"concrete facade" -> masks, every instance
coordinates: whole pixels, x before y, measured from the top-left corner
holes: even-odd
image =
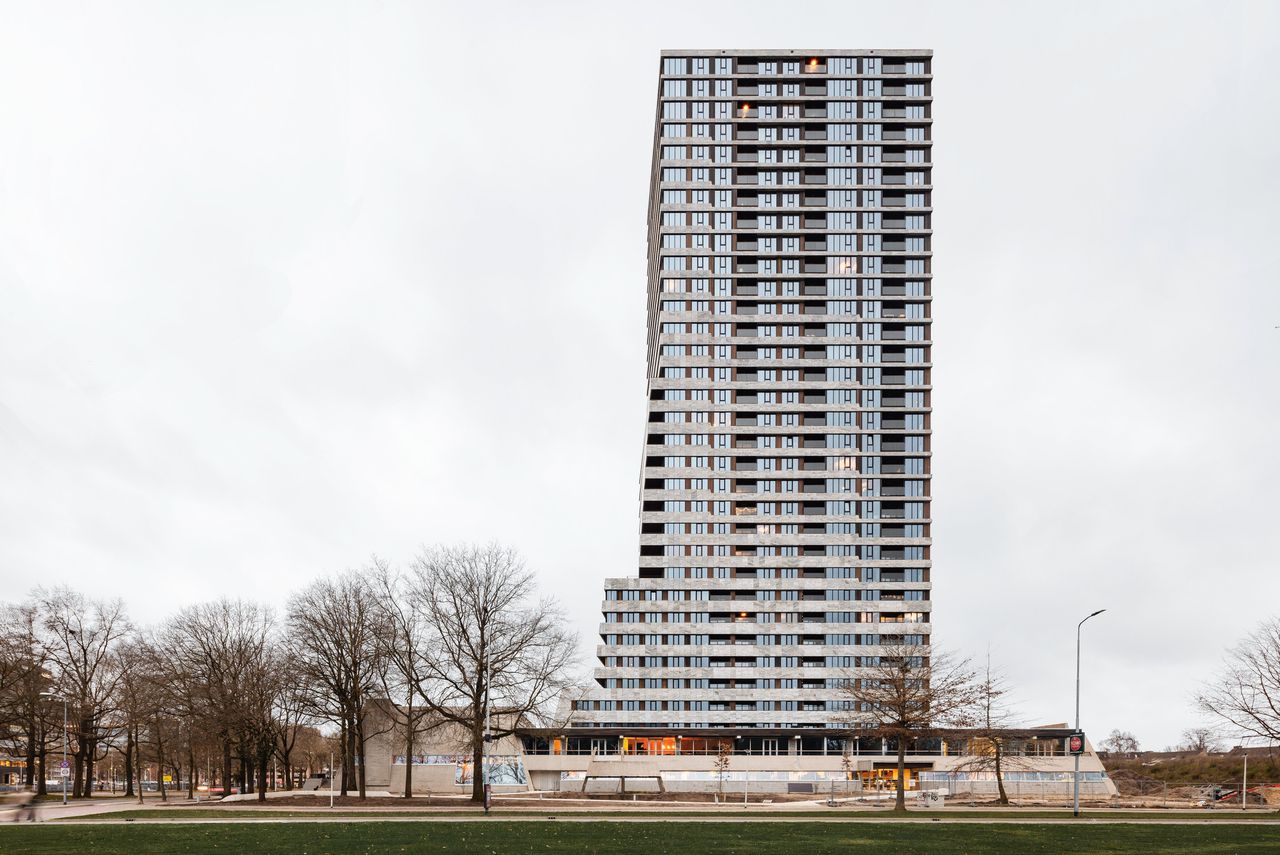
[[[495,742],[491,750],[496,792],[639,793],[801,793],[851,795],[893,791],[896,779],[896,757],[891,745],[879,740],[842,738],[829,730],[723,729],[664,731],[579,728],[560,730],[528,730]],[[1048,727],[1009,732],[1004,772],[1006,790],[1016,798],[1062,798],[1070,794],[1072,759],[1065,751],[1066,727]],[[997,786],[983,743],[959,735],[946,740],[933,740],[907,753],[907,785],[909,790],[943,790],[950,794],[994,795]],[[414,750],[413,792],[419,794],[468,794],[473,763],[456,730],[447,725],[422,736]],[[369,789],[403,793],[407,757],[397,737],[385,729],[369,740]],[[1088,798],[1113,797],[1117,791],[1090,744],[1081,759],[1082,794]],[[715,764],[722,746],[728,765],[722,772]]]
[[[641,479],[640,553],[635,576],[607,579],[594,691],[575,705],[574,726],[828,728],[849,715],[839,687],[888,650],[910,647],[927,657],[930,633],[931,155],[931,51],[663,51],[659,79],[648,237],[648,410]]]

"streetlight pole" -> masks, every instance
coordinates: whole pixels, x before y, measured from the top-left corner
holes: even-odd
[[[1247,776],[1248,754],[1247,744],[1244,748],[1244,759],[1241,794],[1241,810],[1247,810]]]
[[[1080,734],[1080,696],[1081,670],[1080,666],[1081,658],[1081,630],[1084,623],[1088,620],[1106,611],[1106,608],[1094,612],[1087,616],[1078,623],[1077,630],[1076,663],[1075,721],[1075,732]],[[1074,757],[1073,784],[1073,817],[1079,817],[1080,763],[1080,754],[1076,753]]]

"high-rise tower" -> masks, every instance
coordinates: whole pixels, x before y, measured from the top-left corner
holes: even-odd
[[[930,629],[930,419],[931,51],[687,51],[662,53],[649,218],[648,421],[645,425],[638,574],[607,580],[595,691],[576,705],[572,723],[584,726],[801,728],[839,726],[850,716],[839,686],[890,649],[917,645],[926,656]]]

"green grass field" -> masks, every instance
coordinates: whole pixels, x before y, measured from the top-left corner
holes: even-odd
[[[255,851],[280,855],[375,855],[410,852],[477,852],[495,855],[522,853],[616,853],[620,855],[659,855],[707,852],[719,855],[835,855],[937,855],[1058,855],[1063,852],[1096,855],[1252,855],[1272,855],[1280,850],[1280,826],[1243,824],[1204,826],[1091,824],[1075,825],[800,823],[749,824],[680,822],[644,823],[492,822],[488,823],[410,822],[378,823],[310,823],[91,826],[70,824],[0,827],[0,852],[39,855],[85,852],[97,855],[167,855],[171,853],[237,853]]]
[[[482,812],[478,809],[402,809],[375,805],[359,810],[339,807],[334,809],[242,808],[227,806],[198,807],[177,805],[163,808],[146,808],[54,820],[61,823],[112,821],[138,819],[180,822],[193,819],[256,819],[354,817],[369,818],[383,817],[404,818],[476,817]],[[758,810],[735,813],[732,809],[663,811],[650,808],[628,809],[566,810],[554,804],[540,811],[536,806],[494,808],[494,817],[519,816],[593,817],[604,820],[621,817],[659,817],[671,819],[697,819],[705,817],[736,819],[740,817],[802,820],[812,818],[850,820],[899,818],[893,811],[846,808],[779,812]],[[1092,809],[1085,812],[1085,819],[1092,820],[1196,821],[1280,821],[1280,812],[1272,810],[1158,811]],[[949,809],[939,815],[921,810],[912,810],[909,815],[916,820],[929,820],[935,817],[974,819],[1044,819],[1071,820],[1070,809],[1049,810],[1020,808],[999,810],[967,809]]]

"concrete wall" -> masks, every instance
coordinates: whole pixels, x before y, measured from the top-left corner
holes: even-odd
[[[856,773],[894,766],[895,758],[885,755],[851,757],[847,768],[839,755],[779,755],[732,755],[723,788],[713,776],[703,780],[681,780],[681,772],[698,772],[715,776],[714,755],[617,756],[593,757],[586,755],[526,755],[524,760],[533,788],[564,791],[620,792],[620,778],[626,776],[626,792],[647,792],[658,775],[666,792],[728,792],[785,793],[798,787],[816,794],[859,792],[863,786]],[[912,789],[946,789],[950,794],[995,792],[995,781],[917,781],[914,771],[954,772],[974,759],[960,756],[908,755],[907,765],[913,768]],[[1064,773],[1072,771],[1072,757],[1052,756],[1011,759],[1006,771]],[[1071,782],[1067,781],[1005,782],[1009,794],[1055,796],[1070,792]],[[1117,791],[1109,778],[1102,781],[1082,782],[1081,793],[1091,797],[1112,797]],[[1095,754],[1081,756],[1081,772],[1105,771]],[[853,774],[854,780],[846,780],[846,769]]]

